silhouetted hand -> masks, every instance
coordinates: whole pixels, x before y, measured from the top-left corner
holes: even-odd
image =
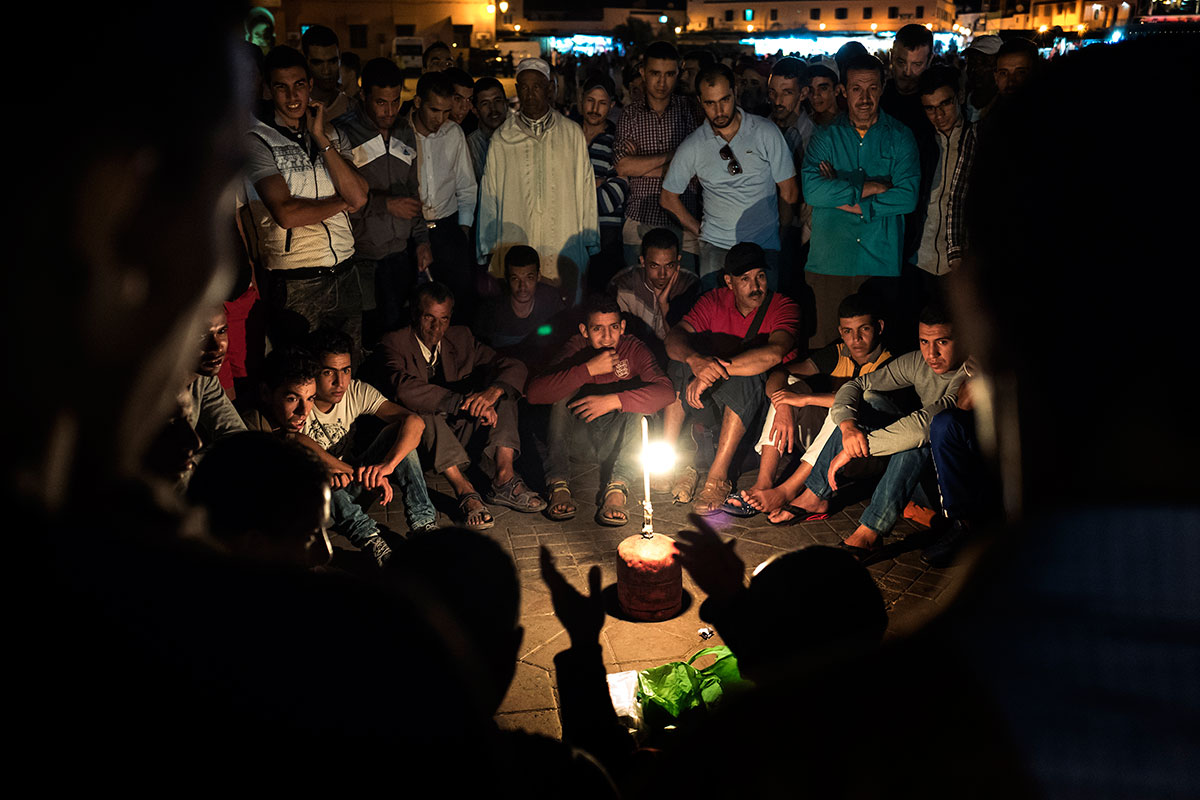
[[[588,573],[588,596],[584,595],[568,583],[554,565],[554,558],[546,547],[542,546],[540,550],[541,575],[550,592],[555,613],[574,645],[596,644],[606,616],[601,593],[601,576],[599,566],[592,566]]]
[[[725,600],[744,588],[745,564],[734,551],[736,538],[725,543],[703,517],[689,513],[689,519],[697,530],[682,530],[678,532],[677,549],[677,559],[703,592],[710,597]]]

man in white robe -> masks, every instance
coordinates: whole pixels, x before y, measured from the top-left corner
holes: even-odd
[[[477,250],[481,260],[490,259],[490,273],[502,278],[505,252],[514,245],[527,244],[539,252],[542,278],[559,287],[567,300],[578,302],[582,297],[588,258],[600,248],[594,173],[581,127],[550,107],[550,68],[544,60],[530,58],[519,63],[516,80],[521,111],[508,117],[493,135],[480,187]]]

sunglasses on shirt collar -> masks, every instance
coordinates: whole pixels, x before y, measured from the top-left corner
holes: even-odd
[[[729,144],[725,144],[719,152],[721,159],[729,162],[728,167],[728,171],[730,175],[737,175],[742,173],[742,167],[736,158]]]

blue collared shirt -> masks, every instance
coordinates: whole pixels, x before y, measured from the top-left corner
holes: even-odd
[[[663,184],[664,190],[682,195],[693,175],[698,176],[702,189],[703,217],[701,221],[701,239],[720,248],[728,249],[741,242],[754,242],[766,250],[780,250],[777,184],[795,176],[795,166],[788,146],[777,125],[769,120],[738,110],[740,121],[738,131],[728,144],[742,169],[737,175],[729,174],[730,161],[721,159],[720,152],[727,142],[707,123],[703,123],[681,143],[672,160]]]
[[[805,270],[819,274],[850,276],[900,276],[905,215],[915,208],[919,191],[920,167],[916,142],[908,127],[880,110],[878,121],[861,137],[843,112],[826,127],[818,127],[810,140],[801,171],[804,199],[813,208],[811,246]],[[860,197],[864,181],[890,181],[891,189],[867,198]],[[823,160],[831,163],[837,172],[835,180],[821,177],[818,166]],[[856,204],[860,206],[862,214],[852,214],[837,207]]]

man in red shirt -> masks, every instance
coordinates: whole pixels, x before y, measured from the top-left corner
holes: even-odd
[[[601,465],[612,461],[612,473],[603,494],[596,520],[601,525],[620,526],[628,523],[627,502],[630,482],[637,473],[631,457],[637,452],[641,416],[658,412],[676,397],[670,381],[660,368],[651,352],[637,337],[624,335],[625,323],[615,298],[598,295],[587,302],[578,336],[572,336],[549,369],[529,382],[526,399],[532,404],[554,404],[550,413],[546,475],[550,494],[548,516],[557,520],[572,518],[577,511],[569,490],[569,452],[576,423],[583,422]]]
[[[701,493],[695,497],[694,510],[701,514],[716,514],[733,489],[727,475],[738,444],[763,411],[765,376],[772,368],[793,357],[800,330],[800,309],[791,299],[767,290],[766,260],[761,246],[743,241],[728,251],[722,275],[725,286],[704,294],[690,312],[668,333],[665,343],[670,362],[668,370],[679,399],[667,409],[664,418],[664,440],[675,442],[689,413],[698,426],[720,429],[714,454],[710,448],[698,447],[695,467],[688,466],[672,488],[677,503],[691,500],[700,470],[707,466],[708,474]]]

